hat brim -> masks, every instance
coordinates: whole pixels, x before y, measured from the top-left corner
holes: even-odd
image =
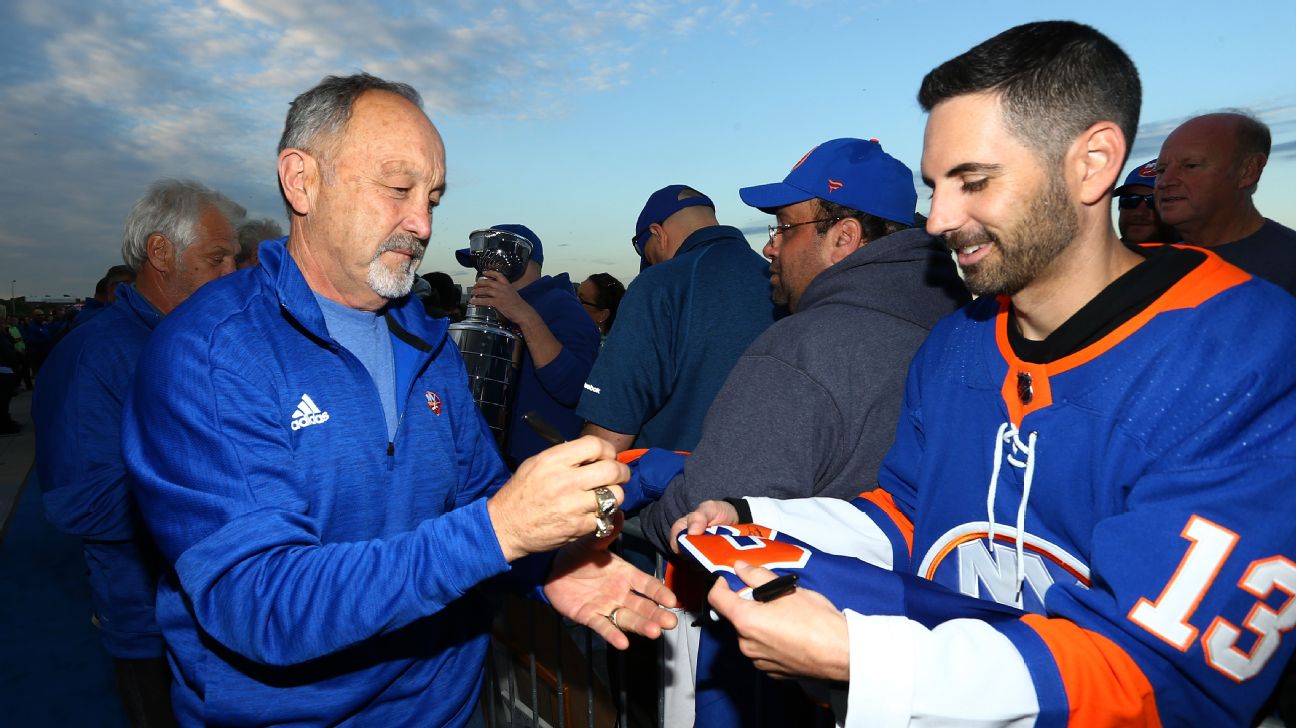
[[[455,250],[455,256],[460,265],[467,268],[477,268],[470,248]]]
[[[738,191],[741,199],[745,204],[771,214],[775,209],[813,199],[817,196],[785,182],[767,184],[743,188]]]
[[[1126,194],[1134,187],[1145,187],[1151,189],[1155,189],[1154,180],[1153,180],[1148,183],[1134,183],[1121,185],[1113,190],[1112,195],[1114,196],[1118,196]]]

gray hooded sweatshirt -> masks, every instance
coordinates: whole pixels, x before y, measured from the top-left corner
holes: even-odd
[[[848,499],[875,487],[878,468],[893,440],[909,362],[935,323],[971,300],[946,247],[919,229],[909,229],[875,240],[819,274],[803,294],[798,312],[773,324],[751,344],[734,367],[706,416],[702,436],[681,474],[672,480],[661,499],[641,511],[643,530],[658,549],[667,550],[671,524],[704,500],[746,496],[789,498],[820,496]]]

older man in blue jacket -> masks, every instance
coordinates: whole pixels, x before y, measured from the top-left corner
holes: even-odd
[[[292,102],[281,143],[277,170],[292,222],[287,240],[262,244],[259,265],[208,288],[161,325],[146,349],[122,433],[140,507],[171,569],[158,590],[158,618],[172,656],[177,716],[184,725],[465,725],[476,718],[491,616],[478,587],[503,575],[526,586],[545,579],[543,594],[562,614],[595,629],[617,648],[629,645],[624,630],[655,636],[676,620],[652,600],[675,603],[666,587],[601,549],[608,540],[589,538],[620,502],[628,472],[607,444],[590,437],[553,448],[525,462],[511,479],[469,394],[461,356],[446,336],[446,320],[431,320],[408,294],[431,231],[431,214],[445,190],[444,146],[413,88],[361,74],[327,79]],[[567,545],[555,559],[542,554]]]

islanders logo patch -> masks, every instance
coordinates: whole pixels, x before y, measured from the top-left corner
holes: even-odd
[[[425,391],[425,397],[428,407],[435,415],[440,416],[442,409],[442,402],[440,397],[435,392],[429,391]]]

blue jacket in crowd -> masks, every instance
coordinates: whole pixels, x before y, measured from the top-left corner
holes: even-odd
[[[144,345],[163,316],[131,285],[121,285],[116,303],[67,335],[44,362],[34,395],[32,414],[37,430],[36,465],[48,520],[60,530],[82,538],[95,610],[108,653],[119,659],[157,658],[163,656],[163,644],[154,615],[155,586],[160,570],[159,559],[130,496],[121,449],[120,427],[123,408]]]
[[[491,613],[473,586],[510,570],[492,529],[485,500],[508,475],[467,387],[462,357],[446,336],[446,321],[427,318],[418,300],[399,299],[388,306],[400,414],[395,437],[390,441],[377,389],[360,361],[331,338],[311,290],[281,240],[262,244],[259,265],[207,285],[163,321],[146,348],[123,426],[123,448],[141,509],[172,572],[158,591],[158,618],[178,672],[173,705],[182,724],[239,725],[462,725],[471,715],[481,686]]]
[[[536,434],[521,418],[524,413],[537,412],[567,439],[577,438],[584,421],[574,413],[586,378],[598,353],[601,336],[597,327],[581,305],[566,272],[555,276],[543,276],[518,291],[521,298],[533,307],[562,346],[558,356],[541,368],[536,368],[528,350],[524,351],[518,380],[517,393],[507,443],[507,454],[517,463],[551,446]]]

